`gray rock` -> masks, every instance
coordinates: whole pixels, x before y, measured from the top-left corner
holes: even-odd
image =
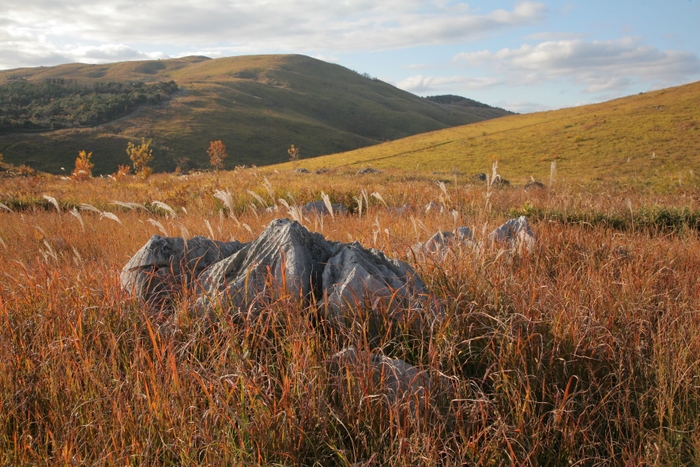
[[[398,321],[411,317],[415,312],[428,311],[427,288],[424,282],[406,262],[386,257],[380,250],[363,248],[358,242],[341,245],[327,263],[323,272],[323,298],[319,307],[330,321],[349,324],[358,320],[367,320],[369,334],[371,338],[378,337],[384,327]],[[433,311],[430,315],[438,315]],[[419,317],[423,313],[416,313]]]
[[[323,200],[316,200],[318,201],[309,202],[303,206],[303,210],[307,213],[323,215],[329,215],[330,213],[328,209]],[[348,210],[344,205],[340,204],[333,203],[331,206],[333,210],[334,214],[339,214],[348,215]]]
[[[525,190],[532,190],[543,189],[547,187],[541,182],[540,182],[533,179],[529,181],[528,181],[524,187]]]
[[[536,237],[530,226],[527,216],[521,216],[517,218],[509,220],[489,234],[487,238],[492,246],[505,246],[512,249],[520,250],[524,247],[529,251],[533,251],[536,241]]]
[[[311,172],[308,169],[304,168],[296,168],[295,170],[294,168],[294,173],[303,174],[307,174]]]
[[[444,255],[450,251],[464,247],[472,247],[475,245],[472,232],[468,227],[460,226],[454,232],[446,231],[440,231],[433,235],[429,240],[424,243],[418,243],[413,247],[414,253],[426,253],[430,255]]]
[[[334,400],[337,404],[360,402],[353,399],[377,400],[377,396],[390,406],[398,407],[414,415],[419,415],[439,399],[452,399],[451,386],[445,377],[431,376],[429,371],[423,370],[400,359],[388,357],[378,352],[369,353],[357,350],[352,346],[333,355],[329,362],[329,374],[331,378],[331,388],[334,394]],[[372,397],[366,398],[368,392]]]
[[[225,308],[236,307],[245,308],[261,306],[273,297],[286,294],[308,300],[312,293],[316,296],[320,296],[321,281],[324,265],[337,249],[337,244],[328,241],[320,234],[310,232],[298,222],[287,219],[276,219],[270,223],[266,230],[254,241],[246,245],[236,253],[213,265],[200,277],[204,295],[197,302],[206,309],[218,303]]]
[[[370,168],[371,167],[367,167],[362,169],[361,169],[356,172],[357,175],[372,174],[376,174],[380,172],[376,169]]]
[[[121,271],[120,278],[123,287],[154,307],[162,307],[172,295],[178,293],[187,285],[191,285],[208,266],[234,253],[244,246],[239,242],[222,242],[214,241],[201,237],[195,237],[187,241],[177,237],[165,238],[155,234],[129,261]]]

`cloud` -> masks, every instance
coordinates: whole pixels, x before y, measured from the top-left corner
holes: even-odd
[[[65,44],[75,44],[74,48],[91,45],[98,48],[103,44],[124,44],[136,50],[139,44],[148,44],[174,56],[185,50],[244,50],[249,52],[290,51],[314,54],[335,54],[348,51],[381,50],[464,42],[478,39],[489,33],[536,24],[546,17],[548,10],[542,3],[531,1],[518,2],[512,9],[496,9],[484,12],[474,10],[464,3],[428,0],[346,0],[342,2],[328,2],[320,0],[235,0],[175,0],[168,2],[152,0],[94,0],[90,2],[78,2],[66,0],[34,0],[30,2],[15,2],[0,13],[0,37],[12,34],[16,42],[22,34],[25,42],[37,44],[58,55],[64,55]],[[30,50],[15,50],[11,41],[3,40],[0,44],[0,68],[23,65],[44,53],[32,54]],[[107,56],[111,51],[92,51],[97,55]]]
[[[700,74],[700,60],[696,54],[682,51],[666,51],[645,45],[637,38],[628,37],[620,39],[607,41],[564,40],[543,42],[536,45],[525,44],[518,49],[502,49],[496,52],[484,51],[457,54],[453,60],[475,66],[483,66],[504,74],[511,83],[539,83],[550,80],[569,80],[577,84],[585,86],[584,92],[595,93],[624,90],[635,81],[658,83],[668,85],[686,81],[691,77]]]
[[[432,92],[442,92],[454,90],[467,90],[480,89],[497,85],[502,83],[494,78],[473,78],[461,76],[447,77],[435,77],[416,75],[407,78],[397,83],[397,87],[413,93],[420,94]]]

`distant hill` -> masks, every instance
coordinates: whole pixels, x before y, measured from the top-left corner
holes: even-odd
[[[428,96],[424,99],[443,105],[453,105],[472,108],[484,108],[497,109],[501,110],[507,114],[515,114],[509,111],[495,107],[492,107],[486,104],[470,99],[461,96],[453,95],[439,95],[437,96]]]
[[[341,167],[355,169],[369,166],[375,168],[406,168],[424,173],[439,172],[446,174],[456,171],[465,174],[488,173],[495,161],[502,176],[520,184],[524,183],[532,176],[548,184],[552,163],[556,164],[556,178],[573,182],[599,180],[617,181],[625,179],[643,185],[700,186],[700,82],[622,98],[603,103],[553,111],[511,116],[413,136],[383,144],[306,161],[303,166],[310,169]],[[437,96],[437,100],[443,102],[461,102],[451,96]]]
[[[6,115],[5,131],[0,136],[0,150],[6,162],[56,173],[70,171],[80,149],[93,152],[94,174],[115,172],[118,164],[130,163],[125,152],[128,142],[140,142],[141,138],[153,139],[155,171],[171,171],[179,164],[187,168],[208,168],[207,149],[210,141],[221,139],[228,150],[227,169],[239,165],[265,165],[288,160],[287,148],[292,144],[300,147],[302,159],[359,148],[416,134],[508,115],[506,111],[466,99],[447,102],[419,97],[343,67],[300,55],[267,55],[212,59],[198,56],[156,61],[128,62],[100,65],[71,64],[52,67],[25,68],[0,72],[0,87],[43,89],[42,85],[59,83],[83,90],[64,97],[70,105],[59,105],[53,96],[44,96],[36,111]],[[90,95],[91,90],[114,87],[122,83],[125,104],[121,107],[109,104],[118,97]],[[134,86],[144,89],[158,89],[171,81],[167,92],[150,95],[133,91]]]

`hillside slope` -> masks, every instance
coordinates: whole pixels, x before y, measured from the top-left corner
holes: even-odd
[[[531,175],[546,182],[549,178],[552,162],[556,163],[556,176],[570,181],[604,179],[610,180],[636,179],[641,183],[663,180],[671,184],[686,183],[698,184],[700,175],[700,81],[692,84],[632,96],[598,104],[547,112],[510,116],[474,124],[409,137],[404,139],[340,154],[322,157],[303,162],[306,168],[347,167],[404,168],[413,170],[446,172],[456,170],[467,174],[490,172],[493,162],[498,160],[501,175],[518,183],[524,183]]]
[[[197,57],[157,61],[127,62],[103,65],[72,64],[0,72],[0,84],[20,80],[39,82],[59,78],[82,85],[90,85],[99,82],[146,82],[175,81],[180,89],[167,102],[143,106],[128,116],[92,128],[70,129],[40,133],[15,133],[0,136],[0,153],[4,153],[6,161],[56,173],[63,167],[68,171],[80,150],[92,151],[96,174],[115,172],[117,164],[128,163],[125,149],[128,142],[148,138],[154,139],[154,169],[173,170],[177,162],[189,157],[189,167],[208,167],[206,151],[210,141],[221,139],[228,149],[227,167],[245,164],[263,165],[287,160],[286,150],[292,143],[300,147],[304,158],[354,149],[423,132],[437,130],[506,115],[502,109],[476,106],[469,107],[432,102],[342,67],[300,55],[269,55],[212,59]]]

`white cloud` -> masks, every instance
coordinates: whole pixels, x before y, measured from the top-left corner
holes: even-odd
[[[585,86],[584,92],[593,93],[622,91],[635,81],[670,85],[686,81],[691,77],[700,74],[700,58],[693,53],[680,51],[664,51],[644,44],[637,38],[626,37],[618,40],[602,41],[565,40],[544,42],[534,45],[525,44],[518,49],[502,49],[496,52],[486,51],[459,54],[454,57],[454,61],[461,61],[473,66],[484,66],[503,74],[513,83],[540,83],[544,81],[564,79]]]
[[[417,75],[407,78],[397,83],[397,87],[413,93],[421,94],[431,92],[442,92],[458,90],[467,90],[480,89],[501,84],[500,81],[494,78],[473,78],[461,76],[447,77],[436,77]]]
[[[248,52],[285,51],[331,54],[347,51],[380,50],[461,42],[479,39],[487,33],[536,24],[546,16],[548,10],[542,3],[530,1],[519,2],[511,10],[497,9],[487,12],[477,12],[464,3],[454,3],[435,0],[348,0],[341,2],[328,2],[320,0],[235,0],[175,0],[168,2],[152,0],[94,0],[88,3],[65,0],[34,0],[30,2],[15,2],[0,13],[0,69],[34,63],[38,57],[51,55],[73,57],[65,48],[65,44],[76,44],[73,48],[93,46],[100,50],[101,44],[126,44],[133,51],[92,50],[97,59],[113,54],[140,57],[137,44],[148,44],[171,55],[177,55],[183,50],[244,50]],[[13,45],[22,39],[29,46],[19,50]],[[40,45],[38,53],[31,50],[34,45]],[[13,41],[2,38],[12,35]]]

